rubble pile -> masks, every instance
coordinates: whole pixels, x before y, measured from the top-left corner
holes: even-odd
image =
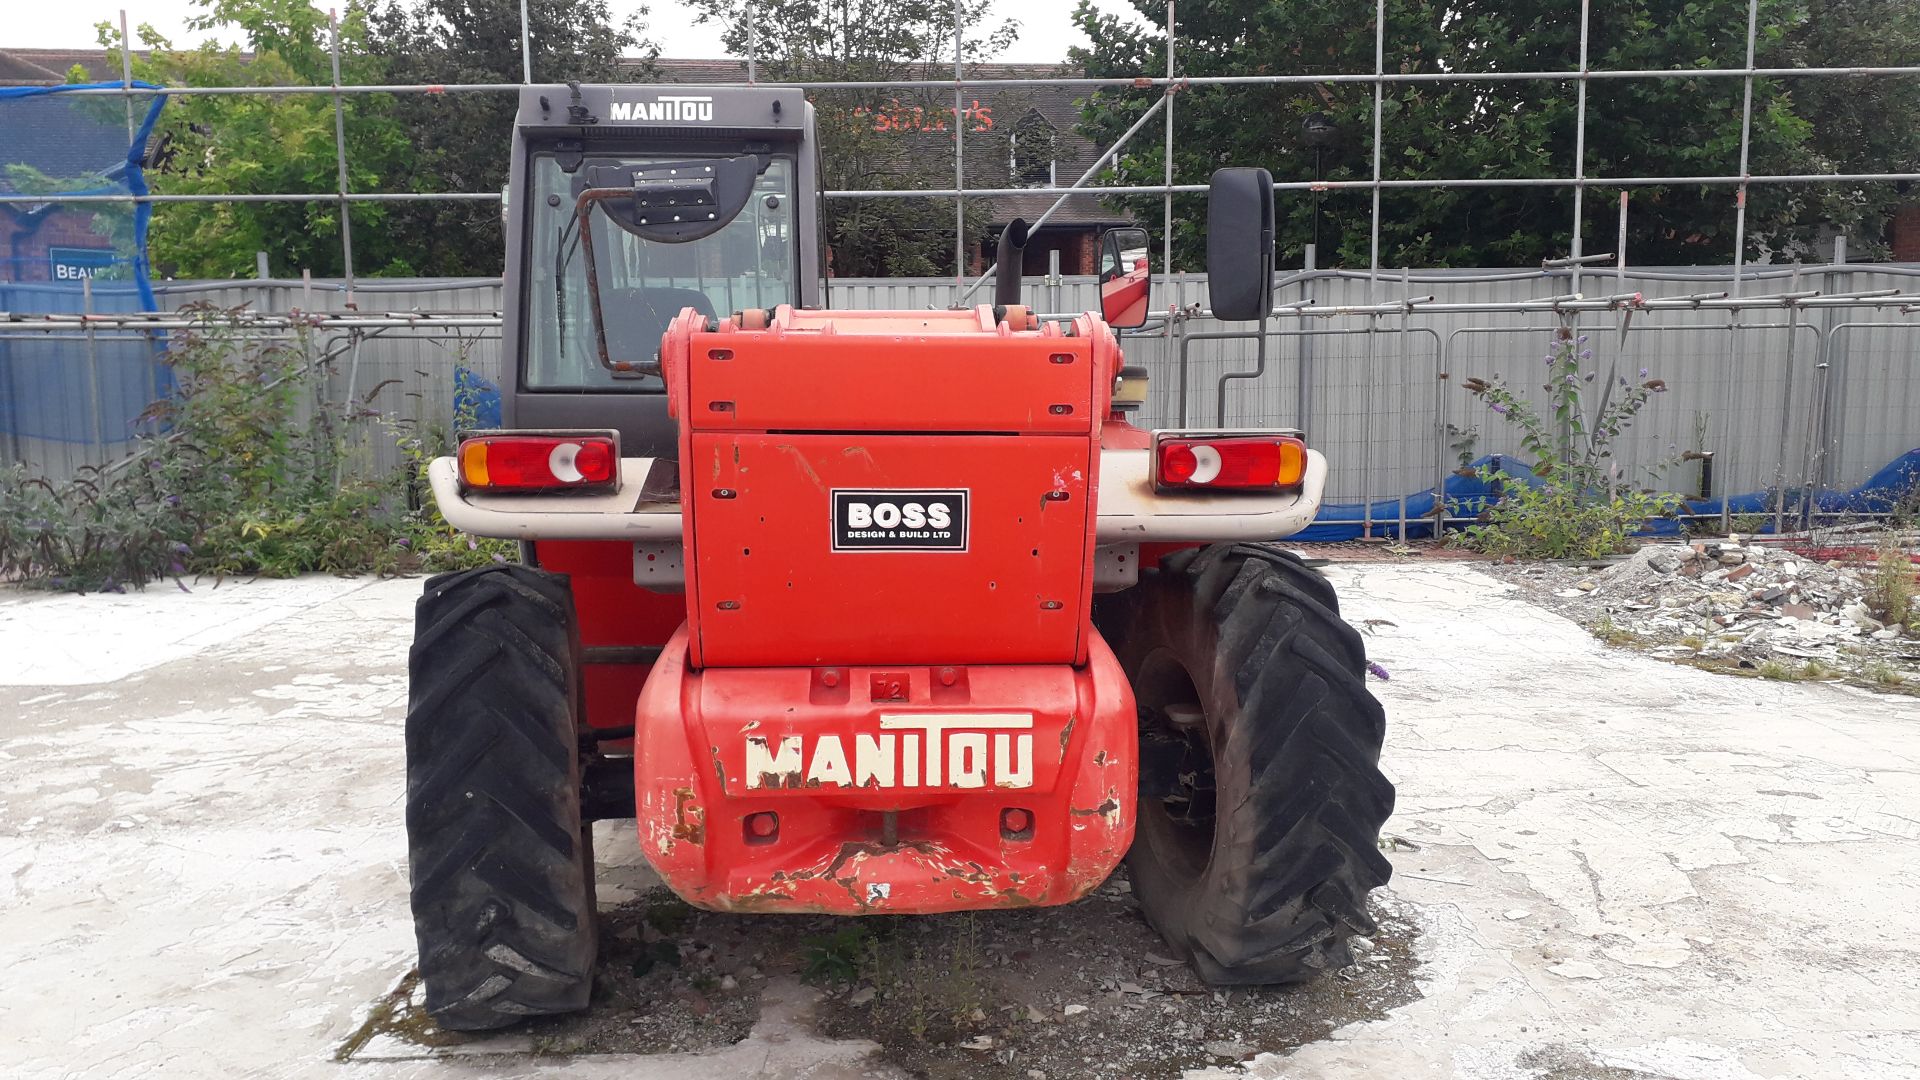
[[[1901,626],[1883,626],[1864,601],[1870,569],[1815,561],[1783,548],[1743,542],[1736,538],[1646,546],[1629,558],[1555,593],[1609,620],[1614,628],[1662,646],[1687,649],[1704,656],[1732,656],[1761,659],[1770,654],[1836,661],[1844,654],[1881,653],[1901,657],[1920,648]]]

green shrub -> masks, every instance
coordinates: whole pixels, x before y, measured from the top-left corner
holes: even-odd
[[[1653,395],[1666,391],[1666,383],[1641,370],[1639,383],[1614,373],[1596,385],[1597,371],[1582,370],[1593,354],[1567,324],[1560,326],[1545,357],[1547,409],[1544,414],[1529,401],[1515,394],[1496,372],[1492,380],[1468,379],[1464,386],[1516,429],[1523,449],[1532,456],[1537,484],[1522,483],[1484,466],[1478,474],[1495,492],[1477,522],[1460,533],[1463,545],[1495,555],[1535,558],[1594,558],[1631,549],[1633,536],[1651,519],[1671,515],[1682,505],[1678,496],[1633,488],[1612,455],[1614,440],[1632,424]]]
[[[413,506],[425,462],[450,445],[446,431],[398,433],[405,467],[381,481],[356,478],[343,467],[350,434],[391,431],[366,399],[344,403],[319,400],[325,367],[305,333],[288,343],[237,332],[224,312],[198,306],[196,328],[177,335],[167,355],[174,386],[141,417],[153,429],[129,458],[58,483],[18,465],[0,473],[0,578],[34,586],[85,591],[140,587],[163,577],[255,575],[282,577],[308,572],[395,574],[460,568],[512,556],[511,544],[458,535],[431,504]]]
[[[1883,534],[1877,546],[1874,569],[1864,599],[1874,617],[1887,626],[1906,626],[1920,633],[1920,604],[1916,604],[1915,568],[1897,532],[1890,530]]]
[[[850,923],[831,932],[808,936],[802,939],[802,980],[817,985],[834,985],[849,984],[861,977],[863,957],[869,949],[871,934],[868,928],[858,923]]]
[[[1459,538],[1465,546],[1491,555],[1549,559],[1598,558],[1632,549],[1635,535],[1652,519],[1673,513],[1674,502],[1669,496],[1637,492],[1617,492],[1609,497],[1550,481],[1538,486],[1510,482],[1504,485],[1497,500],[1481,516],[1481,520],[1463,529]],[[1499,475],[1485,469],[1482,478],[1496,482]]]

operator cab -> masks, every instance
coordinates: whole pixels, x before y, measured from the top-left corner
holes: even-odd
[[[657,367],[661,336],[671,319],[689,307],[711,318],[742,310],[821,306],[823,266],[819,237],[819,183],[812,107],[797,89],[639,85],[535,86],[522,89],[504,209],[507,243],[503,331],[507,345],[503,377],[506,427],[520,429],[589,428],[618,430],[624,454],[671,454],[675,433]]]

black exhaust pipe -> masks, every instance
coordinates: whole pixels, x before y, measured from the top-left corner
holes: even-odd
[[[1023,269],[1024,248],[1029,238],[1029,227],[1024,219],[1016,218],[1007,225],[999,238],[996,254],[994,304],[1002,307],[1020,304]]]

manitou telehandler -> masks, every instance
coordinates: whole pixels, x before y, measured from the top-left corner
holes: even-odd
[[[1390,872],[1375,843],[1394,793],[1377,768],[1384,714],[1365,686],[1363,648],[1325,579],[1272,545],[1313,520],[1327,465],[1294,431],[1140,431],[1124,418],[1145,396],[1143,373],[1124,367],[1112,325],[1139,326],[1147,307],[1146,234],[1122,229],[1103,238],[1101,314],[1041,319],[1018,304],[1022,225],[1002,237],[995,305],[952,311],[825,311],[813,110],[798,89],[535,86],[521,91],[506,202],[505,430],[464,432],[455,455],[431,463],[432,493],[449,523],[472,534],[520,540],[521,562],[434,577],[419,600],[406,731],[411,892],[428,1011],[447,1029],[482,1029],[587,1005],[597,946],[591,821],[635,817],[641,850],[669,888],[693,905],[738,913],[926,913],[1069,903],[1098,886],[1125,856],[1143,914],[1208,984],[1285,983],[1348,963],[1347,938],[1371,928],[1366,897]],[[1209,207],[1211,306],[1223,319],[1261,318],[1271,301],[1273,196],[1265,172],[1240,168],[1215,175]]]

